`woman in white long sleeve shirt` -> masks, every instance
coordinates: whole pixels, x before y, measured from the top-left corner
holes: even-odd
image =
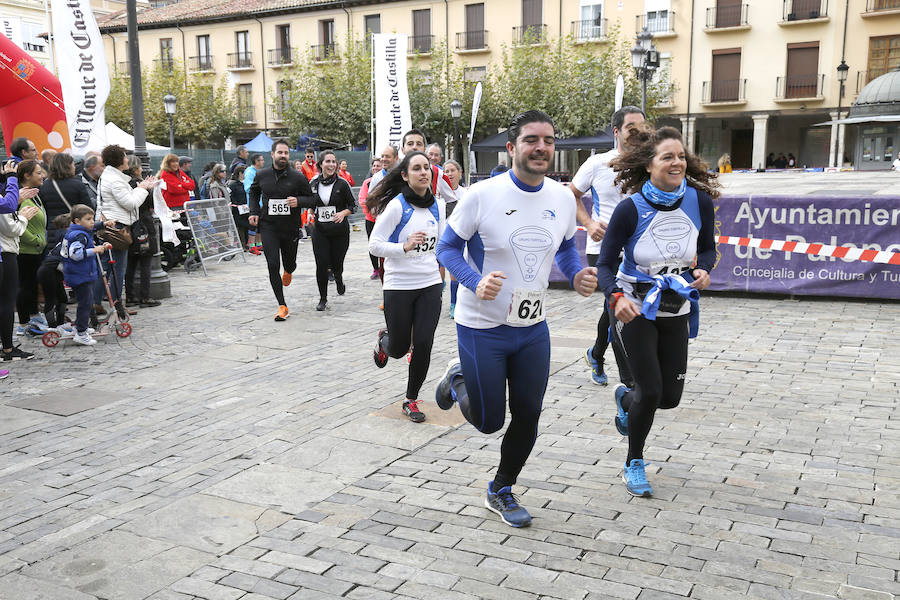
[[[129,168],[125,149],[117,145],[111,145],[104,148],[101,155],[105,167],[98,184],[98,211],[103,221],[115,221],[117,228],[132,225],[138,218],[140,206],[147,200],[150,190],[159,183],[155,176],[149,177],[132,189],[130,185],[130,175],[125,172]],[[104,266],[109,278],[114,267],[115,277],[111,278],[110,285],[120,316],[124,316],[124,306],[120,303],[127,267],[128,249],[111,250],[110,257],[115,264],[111,267],[107,261]],[[98,280],[98,285],[95,289],[95,302],[104,295],[102,280]]]
[[[411,152],[406,155],[399,165],[387,174],[366,199],[369,210],[377,218],[369,242],[369,253],[384,258],[384,314],[387,328],[380,331],[374,357],[377,367],[384,367],[389,356],[399,358],[405,355],[412,345],[407,390],[402,412],[414,422],[422,422],[426,418],[417,405],[417,398],[428,371],[434,335],[440,316],[442,282],[435,253],[436,244],[446,224],[446,206],[443,200],[436,199],[430,189],[432,171],[427,157],[422,152]]]

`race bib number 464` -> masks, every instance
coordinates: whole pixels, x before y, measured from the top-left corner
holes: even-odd
[[[287,199],[270,199],[268,201],[268,215],[273,216],[278,216],[289,215],[291,211]]]
[[[335,206],[322,206],[317,208],[317,220],[320,222],[332,222],[337,212]]]
[[[513,324],[532,325],[545,320],[545,290],[531,290],[520,288],[516,288],[513,294],[507,318],[507,322]]]

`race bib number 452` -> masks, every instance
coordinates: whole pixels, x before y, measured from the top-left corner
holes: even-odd
[[[531,290],[520,288],[514,290],[507,318],[507,322],[513,324],[532,325],[545,320],[545,290]]]
[[[290,214],[291,210],[287,199],[273,199],[269,198],[267,203],[268,205],[268,215],[273,216],[281,216]]]

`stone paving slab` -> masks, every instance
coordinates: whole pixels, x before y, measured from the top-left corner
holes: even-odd
[[[36,395],[12,401],[8,405],[35,411],[62,416],[69,416],[92,408],[96,408],[110,403],[129,399],[121,394],[102,389],[79,387],[75,387],[46,394]]]
[[[619,480],[626,445],[612,423],[616,371],[608,351],[609,387],[593,386],[582,355],[595,336],[599,298],[586,299],[560,289],[548,293],[553,362],[537,442],[516,489],[535,520],[531,529],[511,530],[483,507],[484,488],[496,468],[501,435],[480,435],[454,411],[440,413],[431,400],[436,380],[456,351],[454,323],[442,315],[435,340],[432,367],[420,398],[429,421],[418,425],[400,417],[407,366],[400,360],[376,370],[370,359],[376,332],[383,325],[378,282],[370,281],[364,232],[352,237],[343,298],[331,293],[328,310],[318,313],[310,243],[300,244],[298,270],[286,294],[292,318],[277,324],[262,257],[215,266],[208,277],[172,272],[173,297],[157,308],[138,311],[131,338],[108,338],[93,348],[44,348],[33,339],[21,342],[39,358],[10,366],[13,375],[0,383],[0,597],[4,600],[118,598],[260,600],[273,598],[444,599],[750,599],[900,598],[900,416],[900,347],[892,324],[900,320],[900,304],[868,301],[800,300],[704,295],[700,337],[690,343],[688,377],[681,407],[658,413],[647,449],[654,499],[630,498]],[[75,387],[119,391],[119,399],[63,417],[15,407]],[[812,192],[824,184],[808,180]]]

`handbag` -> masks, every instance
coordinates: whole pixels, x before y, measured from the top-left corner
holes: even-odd
[[[133,244],[133,239],[130,226],[124,224],[117,221],[113,228],[105,227],[97,232],[96,235],[100,240],[111,244],[113,250],[126,250]],[[98,212],[102,212],[101,204],[102,200],[100,192],[100,187],[98,184]]]

